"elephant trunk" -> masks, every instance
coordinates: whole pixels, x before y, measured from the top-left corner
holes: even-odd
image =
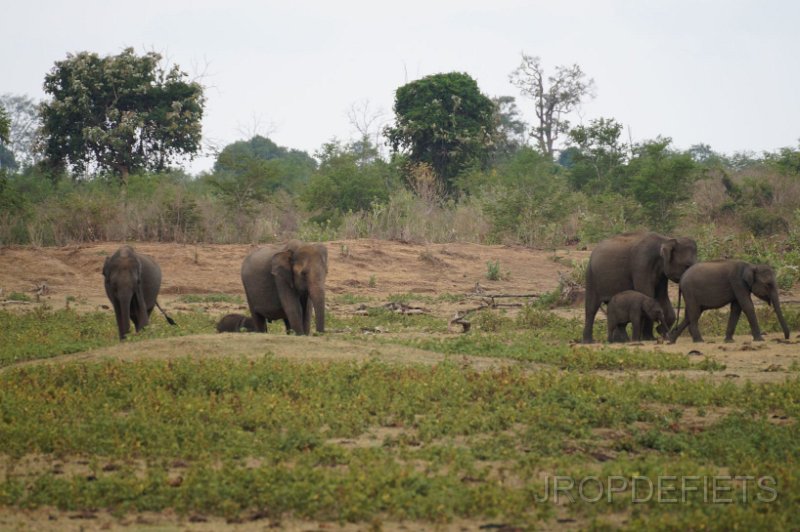
[[[130,329],[130,311],[133,294],[124,294],[118,298],[119,310],[117,317],[117,322],[120,340],[125,340],[126,336]]]
[[[313,306],[315,315],[316,325],[316,330],[320,333],[324,332],[325,326],[325,294],[324,287],[316,287],[310,291],[309,297]]]
[[[790,331],[788,326],[785,320],[782,312],[777,290],[776,288],[771,295],[771,303],[774,309],[779,322],[784,334],[785,339],[789,339],[790,335]]]

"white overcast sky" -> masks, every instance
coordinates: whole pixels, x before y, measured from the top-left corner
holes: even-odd
[[[316,152],[325,141],[356,137],[346,113],[355,101],[368,101],[372,109],[383,109],[390,120],[395,88],[426,75],[455,71],[470,73],[486,96],[513,95],[528,122],[533,118],[531,106],[508,81],[508,74],[520,64],[521,52],[540,56],[548,72],[556,65],[577,63],[596,82],[596,98],[585,105],[574,123],[604,116],[624,123],[634,141],[669,135],[678,149],[702,142],[721,152],[774,150],[786,146],[797,147],[800,136],[800,0],[597,0],[575,1],[469,0],[337,1],[157,0],[123,1],[109,0],[6,0],[1,11],[0,93],[26,94],[41,100],[43,75],[70,52],[88,51],[112,55],[131,45],[138,52],[158,50],[193,76],[203,73],[207,99],[204,139],[222,146],[258,129],[281,145]],[[209,168],[214,160],[203,156],[190,165],[193,172]]]

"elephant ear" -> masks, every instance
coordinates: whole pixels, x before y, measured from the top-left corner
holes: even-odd
[[[102,275],[107,279],[108,279],[110,271],[110,257],[106,257],[104,263],[102,271]]]
[[[748,290],[748,291],[752,291],[752,287],[755,281],[755,276],[756,274],[755,267],[750,264],[746,264],[742,271],[742,279]]]
[[[678,243],[676,239],[670,239],[661,244],[660,253],[665,265],[668,265],[671,261],[673,252]]]
[[[137,255],[135,255],[136,265],[137,284],[142,287],[142,283],[144,274],[144,267],[141,258]]]
[[[294,289],[292,266],[292,262],[293,252],[290,250],[286,250],[275,254],[272,258],[271,273],[278,279],[285,283],[289,288]]]
[[[322,244],[316,244],[315,246],[319,253],[324,265],[326,275],[328,272],[328,255],[326,246]]]
[[[766,264],[762,264],[754,266],[755,272],[755,278],[762,282],[766,284],[770,282],[771,279],[774,279],[775,275],[774,271],[772,267]]]

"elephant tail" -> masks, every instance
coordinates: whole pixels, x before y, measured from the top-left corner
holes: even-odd
[[[169,316],[167,314],[157,301],[156,300],[155,304],[158,309],[159,309],[166,319],[169,324],[174,326],[177,325],[175,321]]]

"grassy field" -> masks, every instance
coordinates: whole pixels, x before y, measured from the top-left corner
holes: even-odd
[[[356,350],[369,350],[368,360],[295,361],[271,352],[270,341],[284,338],[281,326],[270,330],[260,351],[237,357],[202,357],[178,348],[164,356],[136,359],[55,357],[118,345],[111,314],[39,307],[25,312],[0,311],[0,503],[7,511],[48,507],[67,512],[108,512],[117,517],[143,512],[174,512],[179,519],[220,518],[233,523],[305,519],[317,522],[360,523],[376,528],[402,522],[496,528],[535,527],[686,529],[788,529],[800,527],[800,429],[800,382],[793,366],[782,381],[760,384],[717,378],[726,366],[714,358],[633,348],[572,346],[582,323],[530,306],[514,317],[488,311],[472,316],[473,330],[466,334],[447,333],[447,320],[428,315],[401,315],[373,307],[364,315],[329,314],[328,335]],[[157,319],[124,347],[146,353],[154,341],[211,332],[216,317],[199,310],[177,314],[178,328]],[[389,348],[428,352],[438,357],[434,363],[386,361],[381,352]],[[703,325],[707,335],[722,333],[726,315],[709,314]],[[474,356],[498,361],[497,366],[478,368],[468,362]],[[791,328],[798,329],[798,312],[787,307]],[[184,304],[201,306],[208,298],[185,297]],[[763,313],[764,329],[775,330],[774,319]],[[412,302],[415,296],[399,294],[392,299]],[[229,335],[232,342],[251,335]]]

